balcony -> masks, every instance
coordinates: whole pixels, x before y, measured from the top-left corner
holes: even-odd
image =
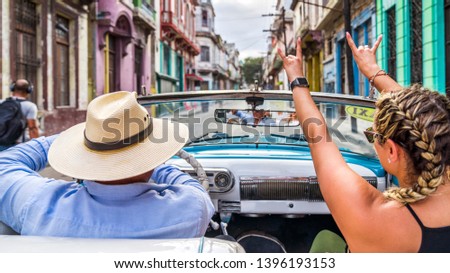
[[[151,32],[156,30],[156,13],[153,7],[147,3],[143,3],[139,6],[135,6],[134,10],[133,11],[133,20],[135,24],[141,27],[145,30],[146,30],[147,34]]]
[[[317,23],[317,25],[316,29],[321,30],[329,29],[334,27],[334,23],[333,23],[336,19],[338,17],[343,17],[342,13],[336,12],[340,10],[341,10],[342,4],[343,6],[342,0],[330,0],[326,5],[327,9],[323,9],[323,14],[322,16]]]
[[[310,23],[309,16],[306,16],[302,21],[299,27],[296,31],[295,35],[296,37],[300,37],[304,36],[304,34],[310,30]]]
[[[182,22],[179,21],[177,17],[173,12],[169,11],[161,11],[161,39],[165,40],[170,42],[175,41],[178,49],[186,50],[186,51],[190,52],[194,55],[200,55],[200,49],[194,42],[194,38],[193,33],[188,33],[188,30],[184,28]]]

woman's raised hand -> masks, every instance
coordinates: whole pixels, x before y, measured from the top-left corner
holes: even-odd
[[[296,52],[296,56],[290,55],[286,56],[280,48],[278,48],[278,53],[283,62],[283,66],[287,74],[289,82],[291,82],[298,77],[304,77],[303,66],[303,60],[301,44],[301,40],[299,37],[297,40]]]
[[[356,47],[356,46],[350,34],[347,31],[346,35],[347,41],[349,46],[352,51],[353,57],[360,71],[368,78],[372,76],[376,73],[381,69],[376,61],[376,52],[382,40],[382,35],[379,36],[372,48],[371,49],[368,45]]]

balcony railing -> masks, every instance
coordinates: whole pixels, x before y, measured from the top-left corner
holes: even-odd
[[[195,43],[195,35],[191,29],[187,29],[184,25],[172,11],[161,11],[161,21],[162,35],[163,39],[168,39],[166,40],[172,41],[176,40],[178,48],[183,48],[188,50],[192,52],[196,55],[200,54],[200,48]]]
[[[156,12],[152,6],[148,3],[144,1],[142,4],[143,5],[135,6],[134,11],[134,16],[137,21],[138,24],[144,24],[142,25],[147,26],[151,29],[156,29]]]
[[[162,11],[161,14],[161,18],[162,18],[161,22],[163,26],[169,26],[179,33],[185,35],[190,41],[194,41],[195,33],[193,33],[193,29],[189,29],[189,27],[186,27],[182,21],[171,11]]]

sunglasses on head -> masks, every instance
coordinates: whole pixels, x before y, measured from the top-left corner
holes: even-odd
[[[369,143],[374,143],[375,139],[375,137],[378,137],[382,139],[384,138],[384,136],[376,132],[374,132],[372,127],[370,127],[363,131]]]

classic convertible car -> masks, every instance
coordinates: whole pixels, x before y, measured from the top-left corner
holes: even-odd
[[[138,98],[139,102],[155,117],[187,124],[190,130],[190,139],[181,152],[167,162],[198,179],[208,190],[215,207],[216,213],[204,238],[185,240],[134,240],[127,243],[137,244],[137,249],[177,251],[214,252],[308,252],[315,235],[322,229],[327,229],[340,233],[321,194],[305,135],[296,118],[291,91],[268,91],[230,90],[225,91],[197,91],[156,94]],[[374,99],[338,94],[312,92],[313,98],[326,119],[332,141],[336,143],[349,166],[363,177],[374,187],[382,192],[392,181],[380,164],[371,144],[366,141],[363,130],[371,126],[374,112]],[[81,246],[78,251],[114,249],[114,245],[124,245],[124,241],[110,240],[27,238],[23,236],[0,236],[0,245],[14,245],[18,248],[29,245],[47,245],[51,251],[69,245]]]
[[[139,98],[140,103],[149,109],[153,116],[187,124],[190,129],[190,140],[183,150],[198,161],[192,166],[184,158],[174,157],[166,163],[176,166],[205,183],[216,209],[216,213],[206,237],[225,235],[234,239],[248,252],[308,252],[315,235],[322,229],[328,229],[339,232],[322,197],[314,169],[307,141],[296,117],[291,91],[258,91],[230,90],[220,91],[185,92],[160,94]],[[313,98],[326,119],[331,137],[340,149],[343,156],[350,166],[373,186],[382,191],[389,185],[390,179],[377,159],[372,145],[364,138],[363,130],[371,126],[374,112],[374,100],[360,97],[313,92]],[[201,166],[204,172],[198,177],[197,165]]]

